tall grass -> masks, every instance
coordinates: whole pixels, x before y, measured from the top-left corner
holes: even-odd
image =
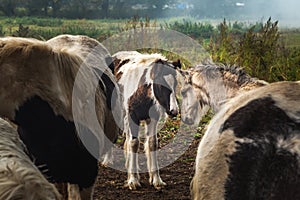
[[[270,17],[267,22],[259,26],[258,30],[256,26],[253,26],[240,36],[231,33],[225,20],[220,25],[220,34],[211,40],[210,48],[209,49],[214,61],[232,65],[235,64],[239,65],[245,68],[248,73],[253,76],[270,82],[277,81],[300,80],[300,68],[299,55],[300,49],[298,48],[293,49],[287,48],[280,38],[280,34],[278,26],[278,21],[272,22]]]

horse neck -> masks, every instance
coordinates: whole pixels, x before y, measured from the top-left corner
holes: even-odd
[[[205,83],[202,89],[200,90],[205,91],[201,95],[202,100],[203,100],[202,104],[210,106],[213,111],[216,112],[220,109],[221,106],[227,98],[228,94],[231,93],[232,88],[229,87],[225,85],[224,81],[220,78],[214,79],[208,78],[204,81]]]
[[[223,89],[219,90],[220,94],[216,93],[214,93],[215,95],[212,94],[212,98],[216,98],[214,102],[219,102],[217,109],[217,111],[224,102],[234,97],[243,92],[245,92],[265,85],[269,83],[263,81],[252,78],[248,76],[238,78],[237,75],[233,74],[228,75],[227,73],[227,75],[223,75],[222,78],[223,80],[218,84],[222,84],[224,86],[218,86]],[[216,96],[218,97],[213,97]]]
[[[192,72],[193,74],[192,82],[201,90],[199,96],[200,102],[203,106],[207,105],[211,107],[214,112],[217,112],[221,107],[224,102],[232,98],[241,92],[246,91],[268,84],[268,83],[263,81],[252,78],[246,74],[242,73],[239,69],[229,68],[230,69],[225,68],[221,68],[212,66],[213,67],[207,67],[202,70],[195,73]],[[236,73],[232,72],[236,70]]]
[[[240,86],[238,86],[238,83],[234,80],[236,79],[224,79],[224,77],[220,77],[216,78],[208,78],[205,80],[205,84],[203,88],[204,91],[207,91],[203,94],[202,95],[202,99],[204,99],[204,104],[206,104],[210,106],[214,112],[218,112],[221,107],[227,100],[232,98],[237,95],[240,91]]]

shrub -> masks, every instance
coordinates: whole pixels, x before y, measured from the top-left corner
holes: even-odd
[[[284,45],[280,43],[280,34],[278,28],[278,21],[272,22],[270,17],[265,24],[257,24],[248,29],[244,34],[240,35],[235,34],[229,31],[229,27],[225,20],[219,25],[220,34],[211,40],[210,47],[210,52],[214,61],[229,64],[236,64],[245,68],[250,75],[270,82],[288,80],[299,80],[300,76],[299,71],[300,64],[298,54],[300,50],[295,50],[287,49]]]

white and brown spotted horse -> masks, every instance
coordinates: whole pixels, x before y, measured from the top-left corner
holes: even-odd
[[[184,79],[181,90],[182,96],[181,115],[183,123],[191,124],[200,120],[197,120],[207,112],[208,108],[211,108],[213,112],[217,112],[221,107],[224,102],[240,93],[259,87],[267,85],[268,83],[262,80],[250,77],[243,69],[237,66],[228,66],[213,64],[202,64],[187,70],[181,70]]]
[[[128,172],[128,177],[127,184],[130,189],[135,189],[140,186],[138,168],[138,159],[139,137],[139,127],[141,121],[145,121],[146,131],[146,141],[144,145],[147,159],[147,165],[150,178],[149,179],[150,184],[159,189],[166,184],[162,180],[159,174],[159,168],[157,160],[158,141],[157,140],[157,124],[160,118],[165,112],[170,116],[175,117],[178,113],[178,106],[176,96],[176,91],[177,81],[176,76],[177,72],[176,68],[180,66],[180,61],[174,62],[169,62],[166,58],[159,54],[143,54],[133,51],[123,51],[113,55],[115,64],[115,75],[117,78],[120,89],[124,99],[123,102],[125,110],[125,121],[124,127],[126,136],[126,140],[124,145],[126,160],[126,165]]]
[[[98,163],[97,156],[92,155],[81,142],[76,129],[72,111],[72,93],[74,87],[79,91],[80,103],[77,109],[83,112],[86,105],[90,103],[84,100],[92,94],[95,98],[96,114],[99,124],[105,135],[114,140],[118,133],[118,127],[112,115],[112,107],[118,104],[110,100],[113,90],[118,87],[112,73],[106,70],[107,65],[103,66],[103,57],[98,58],[95,48],[101,46],[96,40],[83,36],[77,36],[63,35],[46,42],[32,39],[8,37],[0,38],[0,116],[6,117],[17,124],[20,137],[33,157],[35,163],[52,183],[70,183],[70,190],[74,191],[74,196],[69,196],[68,199],[92,199],[94,182],[98,173]],[[105,153],[105,136],[100,132],[95,133],[91,127],[87,127],[85,120],[77,122],[85,129],[86,137],[93,139],[95,148],[99,150],[98,154]],[[96,91],[91,82],[95,77],[100,79]],[[94,55],[88,62],[83,59],[89,52]],[[75,85],[74,81],[79,73],[83,79]],[[82,65],[87,70],[79,70]]]
[[[222,108],[213,118],[199,146],[196,161],[196,170],[191,185],[192,200],[215,200],[228,199],[232,200],[243,199],[266,199],[270,200],[295,199],[300,199],[300,89],[300,82],[278,82],[246,92],[232,99],[222,107]]]

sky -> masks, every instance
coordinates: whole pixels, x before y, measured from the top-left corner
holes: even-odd
[[[271,16],[273,20],[279,20],[280,25],[293,26],[300,26],[300,1],[298,0],[268,0],[270,1],[262,0],[247,0],[249,1],[243,0],[247,2],[245,2],[245,8],[253,13],[258,18],[267,18]],[[248,6],[247,4],[248,1]]]
[[[242,20],[256,21],[266,21],[270,16],[274,20],[279,20],[279,26],[295,26],[300,27],[300,0],[236,0],[234,5],[240,5],[235,8],[240,10],[243,18]],[[202,1],[207,3],[207,0],[184,0],[180,2],[189,2],[198,1],[198,3]],[[224,18],[228,18],[228,16],[224,16]],[[235,20],[241,20],[240,18]],[[215,0],[211,0],[212,2]],[[226,0],[223,1],[226,2]]]

